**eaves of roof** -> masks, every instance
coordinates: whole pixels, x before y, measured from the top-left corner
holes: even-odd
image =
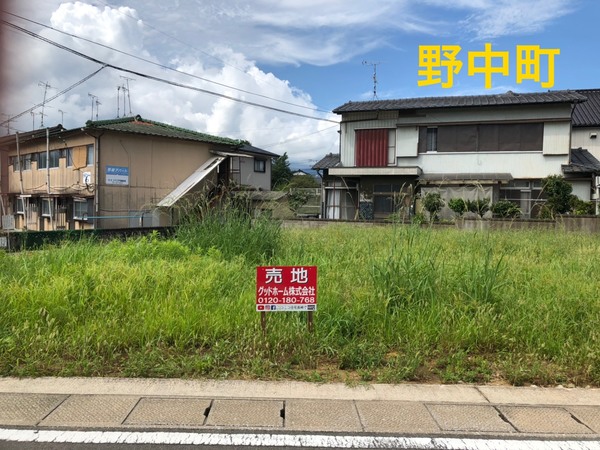
[[[44,139],[48,136],[51,138],[63,135],[69,131],[65,129],[60,125],[52,127],[44,128],[27,132],[19,133],[19,142],[22,143],[43,139]],[[0,137],[0,146],[13,145],[11,144],[16,143],[16,134],[11,135]]]
[[[242,145],[242,141],[220,137],[198,132],[177,127],[162,123],[144,119],[140,115],[133,117],[127,117],[119,119],[98,121],[88,121],[86,124],[86,129],[95,130],[105,130],[135,134],[172,138],[224,145],[237,148]]]
[[[566,90],[564,91],[552,91],[536,93],[517,93],[510,91],[504,94],[491,95],[461,96],[430,97],[389,100],[379,100],[355,102],[348,102],[332,111],[339,114],[353,112],[407,110],[441,108],[461,108],[491,106],[523,105],[530,104],[573,103],[585,102],[587,97],[575,91]]]
[[[587,149],[578,148],[571,150],[570,163],[562,166],[564,173],[600,173],[600,161],[591,154]]]
[[[338,154],[329,153],[319,161],[312,166],[311,169],[316,170],[327,169],[338,166],[340,163],[340,155]]]
[[[276,154],[260,148],[245,143],[240,147],[238,148],[239,152],[244,153],[261,156],[273,158],[277,158],[281,155]]]
[[[588,101],[576,104],[572,116],[572,125],[575,126],[585,127],[594,126],[600,126],[600,89],[588,89],[584,90],[577,90],[576,92],[586,97]]]

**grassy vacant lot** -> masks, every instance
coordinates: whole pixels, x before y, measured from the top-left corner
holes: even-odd
[[[550,232],[463,232],[453,229],[422,229],[411,226],[360,228],[344,225],[318,229],[280,229],[268,221],[251,227],[235,220],[185,228],[173,241],[153,237],[106,243],[86,241],[38,251],[13,254],[0,253],[0,375],[30,376],[49,375],[246,378],[362,382],[499,382],[548,385],[563,383],[600,386],[600,236]],[[255,265],[317,265],[319,270],[319,303],[313,335],[307,332],[304,313],[270,313],[266,338],[261,334],[259,313],[255,312]]]

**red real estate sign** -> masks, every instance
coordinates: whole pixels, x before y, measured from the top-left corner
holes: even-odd
[[[258,266],[256,282],[256,310],[262,312],[275,311],[317,311],[317,266]]]

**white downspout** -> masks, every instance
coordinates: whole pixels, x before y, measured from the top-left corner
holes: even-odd
[[[50,173],[49,166],[50,162],[49,153],[49,128],[47,128],[46,131],[46,154],[47,162],[46,160],[47,168],[47,193],[49,194],[51,193],[50,180]]]

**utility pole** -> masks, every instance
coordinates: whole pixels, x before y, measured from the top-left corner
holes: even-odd
[[[365,60],[361,64],[366,65],[373,66],[373,100],[374,100],[378,99],[377,94],[377,82],[378,84],[377,77],[377,65],[381,65],[381,62],[369,62]]]
[[[47,91],[47,90],[53,87],[47,82],[42,82],[40,81],[37,86],[44,87],[44,96],[42,104],[42,110],[41,115],[42,115],[40,128],[43,128],[44,124],[43,125],[44,109],[46,101]]]

